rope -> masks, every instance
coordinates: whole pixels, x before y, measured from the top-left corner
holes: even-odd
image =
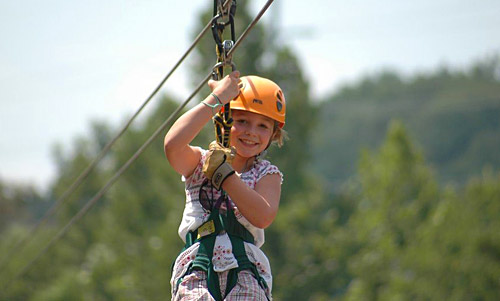
[[[85,204],[85,205],[47,244],[44,248],[9,281],[8,281],[4,287],[9,286],[12,282],[26,273],[36,261],[48,251],[58,240],[64,236],[72,225],[86,214],[93,206],[109,189],[118,179],[158,136],[162,132],[166,129],[169,124],[189,102],[202,88],[210,78],[213,75],[211,71],[200,83],[187,99],[176,109],[134,154],[114,175],[94,197]],[[247,35],[252,28],[259,20],[274,0],[268,0],[259,13],[245,30],[233,47],[231,52],[234,52],[236,48]]]
[[[18,254],[33,238],[37,231],[46,223],[48,219],[58,211],[67,200],[67,199],[83,182],[107,153],[118,139],[122,136],[129,127],[133,121],[157,93],[164,84],[176,70],[188,55],[194,48],[209,29],[213,21],[211,20],[201,31],[187,50],[153,91],[150,95],[111,141],[109,141],[97,156],[78,177],[61,196],[49,209],[41,219],[33,226],[25,237],[19,240],[3,259],[0,263],[0,271],[2,271],[14,254]]]
[[[212,31],[216,47],[217,63],[213,70],[213,79],[220,80],[223,76],[224,66],[231,65],[234,71],[235,67],[232,61],[232,56],[228,54],[234,45],[235,36],[234,23],[234,16],[236,9],[236,0],[233,1],[230,6],[221,7],[221,0],[214,0],[214,15],[212,27]],[[229,102],[228,104],[224,105],[222,112],[218,112],[213,118],[216,141],[225,147],[230,147],[230,135],[229,135],[233,122],[230,106]],[[227,25],[230,25],[231,33],[231,40],[223,40],[224,31]]]

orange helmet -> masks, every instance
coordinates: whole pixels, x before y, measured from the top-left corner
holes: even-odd
[[[240,94],[235,99],[230,102],[230,107],[231,109],[248,111],[266,116],[278,122],[281,129],[285,123],[286,101],[281,88],[271,80],[256,76],[245,76],[240,78],[241,79],[240,88]]]

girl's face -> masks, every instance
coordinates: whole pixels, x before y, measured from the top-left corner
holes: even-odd
[[[245,158],[249,158],[257,155],[266,149],[273,134],[274,126],[274,121],[266,116],[246,111],[238,110],[233,110],[232,115],[234,122],[231,131],[231,145],[235,147],[238,155]]]

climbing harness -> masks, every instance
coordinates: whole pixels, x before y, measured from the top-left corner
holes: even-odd
[[[214,194],[214,190],[209,180],[205,179],[200,188],[199,199],[204,209],[210,212],[208,220],[195,230],[191,231],[186,234],[186,243],[183,250],[184,251],[196,243],[200,244],[195,258],[188,267],[185,276],[196,270],[201,270],[207,274],[207,286],[210,293],[215,300],[223,300],[235,286],[238,281],[238,272],[245,270],[249,270],[256,279],[264,291],[268,290],[267,284],[258,271],[256,266],[249,260],[245,250],[244,243],[245,242],[254,244],[254,238],[250,232],[242,225],[237,221],[229,198],[223,193],[215,201]],[[217,235],[225,233],[229,236],[231,242],[233,255],[234,255],[239,267],[229,270],[227,277],[227,284],[224,296],[221,295],[219,279],[212,262],[212,256],[214,252],[215,242]],[[176,285],[178,288],[184,277],[180,277],[177,281]],[[206,189],[211,188],[211,197],[209,197]],[[221,207],[225,203],[225,209]]]

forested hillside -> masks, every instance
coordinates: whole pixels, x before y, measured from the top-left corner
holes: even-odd
[[[472,64],[465,70],[459,70],[443,67],[429,73],[403,76],[394,71],[388,71],[365,77],[343,88],[325,100],[320,106],[320,125],[314,135],[314,167],[329,183],[340,184],[350,177],[356,169],[356,162],[363,147],[373,148],[380,144],[390,120],[399,118],[407,127],[410,135],[422,149],[426,158],[436,171],[439,181],[444,184],[451,182],[463,185],[471,175],[479,175],[483,168],[490,167],[497,171],[500,167],[500,65],[499,56],[493,56]]]
[[[273,148],[267,157],[284,172],[280,210],[274,222],[266,231],[266,242],[263,247],[271,263],[273,275],[273,296],[277,300],[500,300],[500,155],[500,98],[499,62],[494,58],[488,58],[463,71],[442,68],[437,71],[404,77],[395,72],[385,72],[367,77],[342,88],[321,102],[311,100],[308,81],[293,50],[286,45],[269,45],[263,25],[258,25],[234,57],[241,73],[262,75],[274,79],[285,91],[288,106],[286,126],[290,138],[281,149]],[[185,201],[183,182],[167,162],[163,153],[163,137],[159,137],[90,211],[50,248],[37,257],[47,244],[106,183],[175,109],[180,101],[165,94],[156,100],[149,116],[131,127],[83,184],[23,248],[7,256],[45,212],[50,204],[60,197],[112,137],[120,126],[101,122],[93,124],[89,135],[75,139],[74,145],[64,146],[56,153],[57,179],[47,194],[0,181],[0,300],[170,300],[170,271],[172,262],[183,246],[177,231]],[[215,60],[211,37],[207,37],[197,49],[193,67],[193,81],[210,71]],[[213,137],[213,130],[210,124],[192,144],[206,146]],[[238,8],[238,26],[243,27],[250,19],[244,1]],[[210,19],[210,11],[200,17],[198,29]],[[29,269],[22,270],[36,257]],[[450,180],[459,185],[446,185]]]

